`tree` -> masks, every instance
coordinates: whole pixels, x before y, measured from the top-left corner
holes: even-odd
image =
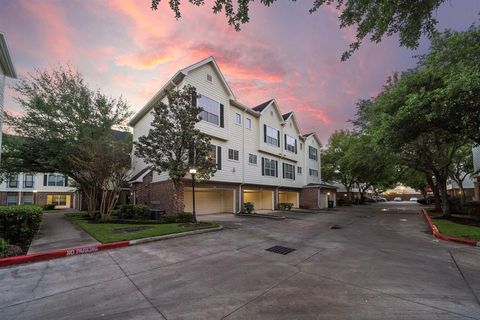
[[[95,172],[85,173],[86,168],[78,165],[78,159],[85,161],[90,161],[87,156],[93,153],[93,148],[103,148],[90,143],[94,141],[100,142],[107,141],[112,134],[112,127],[122,126],[130,114],[125,100],[109,98],[100,92],[89,88],[80,74],[69,67],[62,67],[50,71],[46,70],[39,70],[18,82],[13,88],[17,95],[16,99],[22,107],[23,112],[19,117],[6,113],[6,123],[15,134],[22,138],[15,141],[7,142],[7,151],[2,160],[2,172],[59,172],[69,176],[74,180],[82,191],[91,187]],[[89,210],[94,210],[96,203],[92,203]],[[85,179],[88,175],[92,179]]]
[[[183,180],[192,165],[197,169],[196,179],[209,179],[216,171],[216,167],[212,160],[214,156],[209,137],[194,126],[201,120],[199,116],[202,109],[196,105],[197,95],[194,87],[188,85],[177,91],[169,91],[168,96],[168,104],[161,101],[153,107],[154,118],[151,124],[151,129],[147,135],[139,137],[138,142],[135,142],[135,155],[143,159],[151,168],[159,173],[167,171],[173,183],[175,191],[175,202],[177,212],[182,212],[183,208],[177,194],[183,190]]]
[[[466,200],[465,190],[464,189],[463,184],[466,178],[474,174],[473,157],[472,148],[471,144],[466,144],[457,150],[456,154],[454,156],[450,172],[450,178],[454,180],[458,186],[460,190],[461,195],[460,199],[462,206]]]
[[[388,0],[312,0],[312,5],[308,13],[314,13],[324,5],[330,5],[341,11],[340,18],[340,28],[347,28],[356,25],[356,41],[349,45],[349,49],[342,54],[342,60],[347,60],[366,38],[375,43],[379,42],[386,36],[390,36],[398,33],[400,38],[400,45],[409,48],[417,48],[421,36],[425,35],[430,38],[434,35],[437,21],[433,16],[434,12],[445,0],[396,1]],[[248,23],[250,19],[249,13],[252,0],[215,0],[212,10],[215,14],[224,12],[229,24],[239,31],[242,24]],[[178,20],[181,16],[180,1],[169,1],[169,5]],[[151,0],[151,10],[157,10],[161,0]],[[261,5],[271,6],[277,0],[260,0]],[[205,0],[188,0],[192,4],[200,6],[205,4]]]
[[[406,166],[402,166],[399,170],[398,180],[401,184],[412,188],[421,192],[423,197],[427,199],[427,190],[430,185],[427,179],[427,175],[423,172]]]
[[[351,189],[357,181],[357,176],[351,164],[351,160],[347,155],[353,144],[353,139],[352,132],[341,130],[335,132],[330,136],[327,148],[322,150],[321,160],[322,158],[322,176],[325,181],[330,182],[340,182],[346,189],[348,201],[351,201]]]

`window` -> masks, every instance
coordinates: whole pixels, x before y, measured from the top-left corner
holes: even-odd
[[[257,165],[257,156],[252,154],[249,154],[249,164],[256,165]]]
[[[298,174],[302,174],[302,167],[298,166],[297,168],[297,172]]]
[[[49,174],[48,177],[48,186],[65,186],[65,180],[64,176],[60,175],[53,174]]]
[[[235,124],[240,125],[241,125],[241,114],[237,113],[235,113]]]
[[[246,118],[245,126],[247,129],[251,129],[252,127],[252,120],[250,118]]]
[[[309,169],[309,175],[311,176],[318,177],[318,170],[313,169]]]
[[[300,144],[300,150],[304,149],[303,148],[303,144],[301,142]]]
[[[237,150],[229,149],[228,152],[228,159],[238,161],[239,159],[239,151]]]
[[[53,204],[57,206],[66,206],[67,195],[48,195],[47,197],[47,201],[48,203],[50,199],[50,203],[48,204]]]
[[[33,204],[33,194],[23,194],[23,204]]]
[[[18,179],[18,175],[11,175],[8,180],[8,187],[11,188],[17,188],[19,187],[18,182],[19,182]]]
[[[8,194],[7,195],[7,205],[9,206],[14,205],[18,205],[18,193],[10,193]]]
[[[292,152],[296,152],[296,139],[288,135],[285,135],[285,149]]]
[[[203,109],[200,113],[200,119],[211,123],[216,125],[220,125],[220,103],[217,102],[209,98],[202,95],[200,95],[197,99],[197,105]]]
[[[263,172],[265,176],[277,177],[277,161],[265,158],[263,158],[263,164],[264,168]]]
[[[213,80],[212,75],[207,73],[206,78],[207,81],[211,83]]]
[[[214,144],[213,146],[212,144],[210,152],[208,153],[208,157],[215,166],[217,163],[217,148]]]
[[[295,169],[294,165],[289,164],[285,163],[283,163],[283,177],[284,179],[288,179],[295,180]]]
[[[32,174],[24,174],[24,179],[23,184],[24,188],[33,188],[34,184],[34,175]]]
[[[279,142],[278,138],[279,136],[279,132],[278,130],[268,126],[266,126],[266,142],[271,145],[278,146],[279,146]]]
[[[309,146],[309,159],[311,159],[317,161],[318,159],[318,153],[317,149],[311,146]]]

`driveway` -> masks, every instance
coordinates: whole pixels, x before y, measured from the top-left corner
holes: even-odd
[[[311,213],[286,213],[288,220],[273,220],[226,215],[202,216],[201,219],[218,221],[225,226],[224,231],[179,238],[104,252],[8,268],[0,269],[0,316],[4,319],[220,319],[480,319],[480,250],[434,239],[429,233],[416,205],[407,203],[393,204],[388,203]],[[277,245],[285,246],[296,250],[284,256],[264,250]]]

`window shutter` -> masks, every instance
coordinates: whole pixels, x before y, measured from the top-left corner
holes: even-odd
[[[285,163],[282,163],[282,175],[285,180]]]
[[[278,176],[278,161],[275,161],[275,172],[276,170],[275,175],[277,178]]]
[[[66,175],[65,174],[64,179],[65,187],[69,186],[68,185],[68,176]]]
[[[281,132],[277,131],[277,137],[278,147],[280,147],[280,133]]]
[[[217,146],[217,169],[220,170],[222,169],[222,156],[221,147],[219,146]]]
[[[265,172],[265,160],[262,156],[262,176],[266,175],[264,174]]]
[[[192,94],[192,102],[191,102],[193,107],[197,107],[197,94],[195,89]]]
[[[264,141],[266,144],[267,140],[267,127],[265,123],[264,125]]]
[[[220,127],[224,128],[224,105],[222,104],[220,104]]]
[[[295,139],[295,154],[297,154],[297,139]]]
[[[44,174],[43,186],[47,186],[48,175],[46,174]]]
[[[296,171],[296,167],[294,165],[293,168],[293,180],[295,180],[295,176],[296,172],[294,171]]]
[[[284,148],[286,151],[287,147],[287,136],[288,135],[284,134]]]

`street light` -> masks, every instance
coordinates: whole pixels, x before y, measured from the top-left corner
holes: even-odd
[[[189,171],[192,177],[192,218],[194,223],[198,222],[197,221],[196,217],[195,198],[195,175],[197,172],[196,168],[195,167],[191,167]]]

